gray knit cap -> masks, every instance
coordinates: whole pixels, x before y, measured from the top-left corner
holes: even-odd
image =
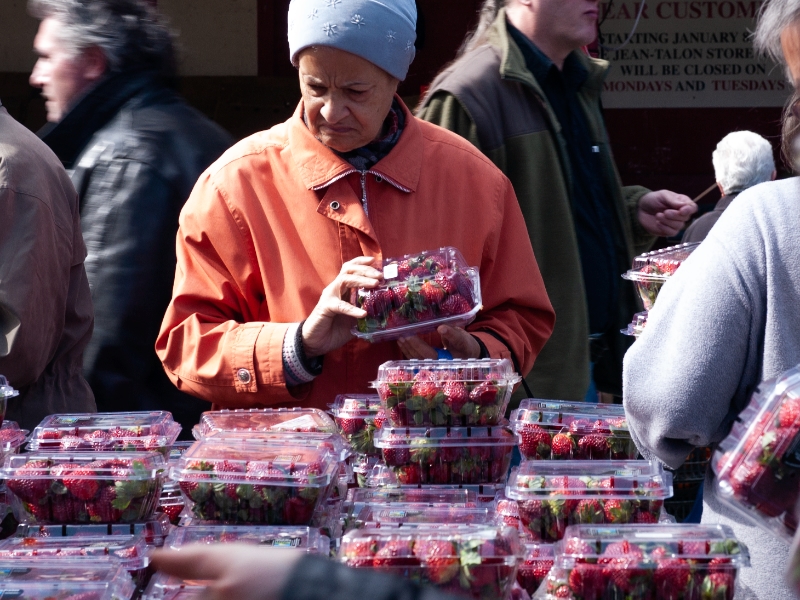
[[[414,0],[291,0],[288,16],[289,22],[288,34],[292,64],[296,64],[298,52],[311,46],[329,46],[352,53],[376,65],[400,80],[404,80],[415,55],[416,28],[417,12]]]

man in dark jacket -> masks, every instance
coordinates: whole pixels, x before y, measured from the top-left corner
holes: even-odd
[[[696,219],[687,229],[682,239],[684,243],[702,242],[727,208],[741,192],[758,184],[774,180],[777,174],[771,144],[761,136],[749,131],[737,131],[727,135],[719,142],[712,156],[716,181],[722,197],[711,211]]]
[[[418,114],[422,118],[460,134],[484,152],[512,181],[525,218],[535,255],[556,314],[555,328],[527,379],[536,397],[572,400],[583,399],[589,387],[590,362],[595,363],[595,380],[600,390],[621,395],[621,361],[627,346],[619,331],[639,309],[633,288],[620,279],[635,254],[647,250],[658,235],[675,235],[697,209],[689,198],[665,190],[654,192],[638,187],[621,187],[601,112],[600,95],[608,63],[589,59],[580,49],[596,37],[598,0],[485,0],[478,29],[465,45],[466,51],[433,82]]]
[[[50,122],[39,134],[65,165],[79,194],[83,234],[88,250],[86,267],[95,307],[95,331],[84,357],[84,369],[101,411],[167,409],[187,428],[196,422],[205,404],[177,391],[166,377],[154,351],[154,343],[170,297],[176,261],[175,244],[179,212],[199,176],[232,142],[227,133],[185,103],[169,85],[176,77],[173,37],[163,19],[146,0],[30,0],[29,9],[41,22],[34,45],[39,58],[31,76],[31,85],[42,89]]]

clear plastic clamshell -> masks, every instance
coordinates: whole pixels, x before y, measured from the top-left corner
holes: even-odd
[[[721,525],[623,525],[612,527],[581,525],[568,528],[564,540],[556,545],[555,563],[535,598],[580,600],[587,597],[603,600],[622,598],[687,598],[733,599],[737,574],[741,567],[749,566],[749,557],[746,547],[735,538],[731,529]]]
[[[533,595],[538,589],[547,576],[554,564],[555,552],[554,545],[536,542],[528,542],[524,544],[524,557],[520,563],[517,573],[517,582],[529,595]]]
[[[330,411],[333,416],[340,434],[346,438],[355,453],[368,456],[378,456],[379,452],[375,449],[373,441],[375,430],[380,428],[386,417],[381,400],[377,394],[350,394],[337,396]]]
[[[572,460],[616,460],[637,459],[638,451],[631,437],[622,405],[531,399],[521,401],[519,409],[512,411],[510,421],[519,441],[520,452],[525,460],[551,459]]]
[[[171,413],[164,411],[144,411],[140,412],[55,414],[46,417],[33,431],[28,446],[29,451],[126,451],[159,451],[166,454],[181,432],[181,425],[173,420]]]
[[[713,458],[712,466],[716,474],[717,498],[756,524],[790,541],[798,527],[797,505],[800,494],[800,366],[791,369],[775,379],[762,383],[753,394],[747,407],[741,412],[730,433],[719,445]]]
[[[90,564],[91,561],[44,561],[38,558],[29,560],[0,560],[0,598],[18,598],[26,600],[128,600],[134,597],[136,586],[123,565],[108,563]]]
[[[457,249],[450,247],[383,260],[384,283],[373,289],[361,288],[353,292],[352,303],[366,311],[367,316],[359,320],[351,332],[356,336],[372,342],[388,341],[432,331],[441,325],[463,327],[473,321],[482,307],[482,299],[478,267],[470,267]]]
[[[164,547],[179,551],[184,547],[191,544],[243,543],[255,545],[289,549],[326,556],[330,549],[330,541],[316,529],[310,527],[246,526],[213,526],[191,525],[187,527],[175,528],[168,537]]]
[[[553,542],[562,539],[567,526],[578,524],[605,524],[658,523],[665,499],[672,495],[672,475],[654,461],[526,461],[512,471],[505,492],[506,497],[517,501],[522,532],[533,541]]]
[[[623,278],[634,282],[637,290],[642,300],[645,310],[648,311],[652,308],[663,285],[700,244],[698,243],[683,244],[646,253],[636,257],[633,263],[633,268],[624,274]]]
[[[16,533],[17,537],[34,538],[97,537],[110,536],[142,536],[148,546],[153,547],[161,547],[171,529],[170,521],[165,514],[157,514],[149,520],[132,523],[60,525],[52,525],[20,524]]]
[[[508,359],[424,360],[392,361],[380,365],[376,381],[372,384],[378,391],[389,423],[396,427],[429,425],[442,426],[495,425],[502,420],[514,387],[521,379]]]
[[[152,577],[142,597],[142,600],[201,600],[204,596],[208,583],[202,580],[185,580],[159,572]]]
[[[217,437],[225,437],[225,432],[246,433],[264,432],[279,433],[337,433],[337,427],[329,415],[318,408],[289,408],[257,409],[244,409],[213,411],[202,413],[199,424],[193,428],[193,436],[199,440],[209,437],[213,434]]]
[[[375,445],[382,450],[385,463],[391,468],[400,484],[477,484],[502,482],[507,475],[516,441],[514,434],[504,426],[484,427],[464,427],[398,428],[385,426],[376,433]]]
[[[188,507],[194,518],[205,521],[278,525],[308,525],[318,504],[329,497],[334,485],[339,481],[340,463],[328,450],[308,445],[276,445],[211,438],[196,443],[170,469],[170,477],[179,483]]]

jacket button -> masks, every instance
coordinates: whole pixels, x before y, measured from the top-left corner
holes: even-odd
[[[251,379],[250,372],[246,369],[242,368],[237,371],[237,376],[240,382],[244,384],[250,383]]]
[[[338,201],[334,201],[330,204],[330,208],[335,211],[339,210],[340,206],[340,204]]]
[[[383,179],[381,176],[376,176],[375,179],[377,183],[382,183]]]

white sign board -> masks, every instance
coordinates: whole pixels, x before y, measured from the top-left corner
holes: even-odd
[[[641,1],[602,1],[600,5],[601,32],[600,43],[607,48],[616,48],[623,44],[632,30],[638,14],[642,8],[641,19],[630,42],[620,50],[604,53],[612,65],[604,86],[603,103],[608,108],[761,107],[782,106],[793,91],[782,68],[756,56],[750,37],[760,4],[759,0],[647,0],[643,8]]]

